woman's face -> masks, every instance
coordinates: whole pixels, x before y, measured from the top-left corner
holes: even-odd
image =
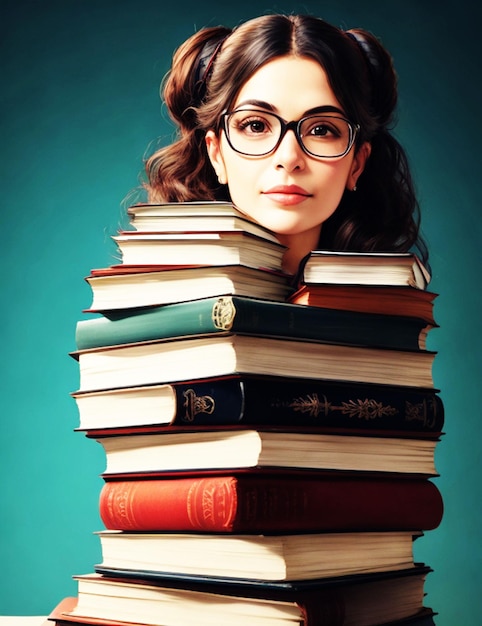
[[[369,145],[365,144],[356,153],[353,147],[344,157],[328,159],[311,156],[303,151],[292,131],[287,132],[276,150],[264,156],[252,157],[239,154],[230,147],[223,130],[218,138],[213,130],[206,134],[206,144],[211,161],[221,183],[227,184],[234,204],[255,221],[277,233],[283,242],[293,236],[305,235],[316,245],[322,224],[336,209],[346,188],[352,190],[369,154]],[[242,87],[231,109],[256,109],[274,113],[287,121],[298,120],[320,107],[332,107],[345,115],[328,82],[325,72],[317,62],[311,59],[287,56],[275,59],[260,68]]]

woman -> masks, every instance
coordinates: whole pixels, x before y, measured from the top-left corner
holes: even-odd
[[[233,30],[221,26],[202,29],[185,42],[175,53],[171,70],[164,81],[163,96],[171,116],[179,127],[178,141],[154,153],[146,162],[149,201],[229,200],[252,219],[273,230],[288,249],[285,259],[286,272],[295,273],[301,260],[313,248],[353,251],[407,251],[417,245],[426,261],[425,247],[419,236],[419,211],[405,152],[390,131],[397,99],[397,82],[390,55],[373,35],[360,29],[345,32],[309,15],[267,15],[246,22]]]

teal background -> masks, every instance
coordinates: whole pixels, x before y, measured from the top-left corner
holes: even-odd
[[[101,528],[97,510],[104,459],[101,447],[74,431],[79,416],[70,392],[78,387],[77,363],[67,355],[74,347],[74,326],[90,302],[90,289],[82,278],[92,269],[114,262],[110,236],[123,221],[123,200],[138,184],[144,155],[153,141],[168,141],[171,132],[157,92],[175,47],[201,26],[220,23],[233,24],[266,11],[311,12],[345,28],[363,26],[378,35],[394,56],[400,83],[398,136],[408,149],[423,210],[423,230],[430,246],[433,275],[432,289],[440,293],[435,310],[440,329],[432,331],[429,346],[438,351],[433,374],[446,406],[446,433],[435,454],[446,508],[442,525],[415,542],[416,557],[434,567],[426,583],[427,603],[439,612],[439,626],[475,626],[482,623],[482,569],[480,425],[480,295],[481,187],[480,2],[375,1],[263,2],[247,0],[231,7],[213,1],[176,3],[144,0],[1,0],[1,12],[1,223],[2,345],[0,471],[1,482],[0,615],[45,615],[65,596],[77,593],[72,574],[89,572],[100,559],[99,543],[93,532]]]

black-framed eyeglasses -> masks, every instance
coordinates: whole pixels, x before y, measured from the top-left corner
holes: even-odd
[[[300,146],[309,155],[321,158],[339,158],[344,156],[350,151],[360,127],[351,123],[346,119],[338,115],[329,113],[321,113],[307,116],[297,121],[288,122],[276,114],[256,109],[240,109],[230,112],[226,112],[221,115],[221,122],[229,144],[233,150],[243,155],[256,157],[268,155],[277,149],[288,130],[293,130]]]

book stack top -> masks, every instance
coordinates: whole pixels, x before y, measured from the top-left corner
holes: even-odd
[[[128,210],[133,230],[123,230],[113,237],[121,257],[121,262],[109,267],[92,270],[86,279],[92,289],[92,301],[88,310],[98,312],[165,304],[200,298],[230,294],[247,295],[280,301],[284,301],[289,292],[288,278],[282,270],[282,260],[285,248],[271,232],[248,219],[230,204],[218,202],[167,203],[162,205],[135,205]]]

